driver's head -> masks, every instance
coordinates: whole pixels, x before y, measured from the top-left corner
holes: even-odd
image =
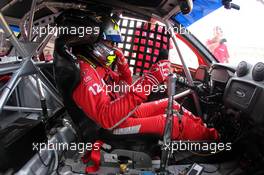
[[[102,29],[103,27],[103,29],[101,37],[98,42],[96,42],[93,46],[93,53],[98,61],[102,64],[103,64],[107,66],[111,66],[111,65],[116,59],[115,51],[117,44],[123,41],[122,38],[118,23],[116,16],[111,16],[113,17],[106,17],[103,21]]]
[[[215,37],[222,37],[223,35],[223,31],[221,27],[220,26],[216,26],[215,28],[214,26],[213,32]]]
[[[69,28],[76,27],[78,30],[81,26],[83,28],[87,28],[87,27],[95,29],[95,27],[100,27],[100,32],[95,31],[91,34],[92,33],[85,33],[85,35],[81,37],[77,34],[63,34],[59,35],[60,40],[61,40],[68,46],[72,48],[74,54],[79,54],[85,57],[95,59],[95,62],[99,62],[102,65],[106,66],[110,66],[116,59],[114,52],[115,51],[115,47],[118,43],[122,42],[122,38],[118,23],[119,17],[116,15],[106,16],[99,18],[99,16],[93,16],[83,11],[69,10],[64,12],[56,18],[56,23],[58,27]]]

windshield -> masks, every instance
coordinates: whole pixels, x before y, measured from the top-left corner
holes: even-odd
[[[228,63],[236,65],[241,61],[246,61],[253,64],[260,61],[264,62],[264,25],[263,21],[264,13],[264,0],[252,0],[248,1],[242,0],[233,0],[234,3],[240,5],[240,10],[228,10],[223,7],[216,10],[189,26],[188,29],[207,47],[220,63]]]

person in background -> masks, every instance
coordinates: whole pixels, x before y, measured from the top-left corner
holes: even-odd
[[[213,35],[214,35],[212,39],[207,40],[206,45],[209,50],[216,58],[220,63],[228,63],[229,53],[226,44],[224,44],[228,41],[224,38],[223,37],[223,33],[222,29],[218,26],[217,25],[214,29]]]

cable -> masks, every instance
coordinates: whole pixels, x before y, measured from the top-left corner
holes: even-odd
[[[47,164],[44,162],[41,156],[39,151],[37,151],[38,156],[42,164],[46,167],[48,167],[49,163]]]
[[[58,175],[61,173],[59,173],[59,169],[62,163],[65,163],[61,161],[61,160],[63,156],[66,151],[67,150],[63,150],[60,156],[59,158],[58,156],[58,165],[56,169],[54,170],[53,170],[52,174],[55,170]]]
[[[82,172],[73,171],[73,169],[71,165],[66,164],[62,161],[61,160],[63,156],[66,151],[67,150],[63,150],[63,151],[58,159],[59,163],[56,169],[54,170],[53,170],[52,174],[55,170],[57,174],[58,175],[60,175],[59,168],[63,167],[61,166],[63,165],[69,167],[70,167],[70,171],[73,173],[78,174],[85,174],[85,175],[88,173]]]
[[[55,155],[55,161],[53,169],[51,173],[52,174],[55,170],[57,173],[57,170],[59,166],[58,167],[59,163],[59,159],[57,151],[54,149],[54,155],[55,153],[54,157]],[[47,168],[48,168],[48,172],[50,168],[49,166],[52,161],[48,161],[50,162],[47,164],[45,163],[41,156],[39,151],[37,151],[38,156],[42,164]]]
[[[54,148],[55,161],[53,171],[56,170],[57,170],[59,162],[59,157],[57,152]]]

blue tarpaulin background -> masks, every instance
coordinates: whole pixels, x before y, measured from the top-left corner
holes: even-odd
[[[193,3],[193,9],[191,13],[187,15],[184,15],[181,13],[178,14],[174,17],[173,18],[184,26],[187,27],[191,25],[192,24],[210,13],[214,11],[222,6],[222,0],[194,0]]]
[[[20,32],[20,31],[19,27],[14,25],[10,25],[12,31],[15,32]],[[1,25],[0,28],[1,29],[2,29]]]

